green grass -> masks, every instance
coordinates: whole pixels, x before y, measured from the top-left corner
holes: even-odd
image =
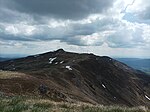
[[[22,97],[16,96],[18,97],[0,97],[0,112],[150,112],[150,110],[147,109],[149,108],[141,107],[130,108],[124,107],[115,106],[111,106],[93,105],[80,102],[76,103],[60,102],[56,102],[46,99],[37,98],[33,97]]]

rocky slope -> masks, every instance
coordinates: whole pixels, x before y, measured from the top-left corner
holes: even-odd
[[[38,88],[40,84],[46,85],[48,87],[48,91],[46,97],[54,100],[61,101],[79,101],[102,104],[105,105],[116,105],[137,106],[142,105],[146,106],[150,106],[150,76],[140,71],[135,70],[128,66],[109,57],[103,56],[102,57],[91,54],[83,54],[73,53],[67,52],[60,48],[59,50],[42,54],[30,56],[23,58],[0,62],[0,70],[1,68],[0,77],[0,91],[6,94],[34,95],[38,95]],[[7,73],[7,77],[3,76]],[[6,71],[12,71],[10,72],[4,72]],[[16,74],[18,75],[11,75]]]

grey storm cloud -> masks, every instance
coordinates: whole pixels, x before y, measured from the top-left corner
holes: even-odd
[[[113,4],[113,0],[1,0],[1,4],[6,7],[10,9],[25,13],[26,13],[37,16],[48,16],[56,18],[65,19],[81,19],[88,16],[88,15],[92,14],[96,14],[106,12]]]
[[[110,8],[114,8],[116,10],[113,6],[115,0],[0,0],[0,40],[5,41],[28,42],[46,41],[59,40],[60,42],[64,42],[70,45],[86,46],[88,45],[99,46],[103,44],[103,43],[107,43],[109,47],[133,47],[137,45],[143,45],[145,42],[144,38],[150,37],[147,32],[145,37],[142,36],[144,30],[136,32],[127,29],[132,24],[128,24],[119,19],[115,18],[116,15],[110,14],[111,12]],[[146,7],[144,12],[142,13],[141,17],[145,19],[150,19],[149,7]],[[84,19],[87,20],[91,14],[99,14],[99,17],[95,18],[89,22],[83,23]],[[51,27],[50,25],[53,21],[57,23],[58,21],[66,25],[59,25],[55,27]],[[139,32],[140,33],[138,39],[136,34]],[[120,27],[125,27],[121,30]],[[134,24],[134,26],[137,25],[138,24]],[[146,33],[148,28],[146,28]],[[115,33],[111,32],[115,31]],[[105,34],[105,32],[109,34]],[[66,22],[69,21],[69,23]],[[134,29],[137,30],[137,28]]]
[[[82,41],[82,37],[81,39],[80,36],[89,36],[90,39],[90,35],[94,34],[94,33],[106,31],[113,30],[113,28],[118,26],[119,28],[120,22],[119,24],[118,20],[110,18],[104,18],[102,19],[98,19],[90,23],[83,24],[81,23],[71,23],[67,25],[69,26],[60,26],[53,28],[50,27],[46,25],[34,25],[35,29],[33,30],[31,35],[26,35],[25,29],[21,32],[17,33],[13,33],[9,31],[7,31],[7,28],[4,23],[4,25],[0,25],[0,30],[1,28],[0,34],[0,38],[4,40],[8,40],[23,41],[43,41],[60,40],[61,42],[65,42],[69,44],[83,46],[87,45],[86,42]],[[19,25],[14,25],[12,29],[17,31],[21,30],[20,26],[21,27],[23,26]],[[98,42],[96,44],[97,46],[100,42],[101,44],[101,37]],[[14,29],[15,27],[15,30]]]

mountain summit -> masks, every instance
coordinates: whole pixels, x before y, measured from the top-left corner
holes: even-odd
[[[62,49],[58,50],[53,52],[49,52],[42,54],[34,55],[22,58],[10,60],[8,61],[0,62],[0,70],[1,68],[0,77],[0,91],[6,94],[21,95],[39,95],[38,89],[41,84],[47,87],[46,97],[58,101],[72,101],[70,102],[79,101],[93,103],[93,104],[114,105],[137,106],[141,105],[150,106],[150,76],[140,71],[138,71],[118,61],[106,56],[97,56],[93,54],[82,54],[67,52]],[[8,76],[4,76],[5,73]]]

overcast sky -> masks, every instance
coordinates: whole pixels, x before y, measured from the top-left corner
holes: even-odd
[[[127,57],[146,58],[150,58],[150,0],[0,0],[0,54],[34,54],[41,53],[58,49],[58,48],[62,48],[68,51],[93,53],[101,56],[106,55],[114,57]]]

